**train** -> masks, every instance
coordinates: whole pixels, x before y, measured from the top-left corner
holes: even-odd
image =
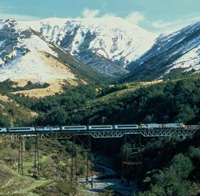
[[[0,128],[0,133],[9,132],[42,132],[61,131],[88,131],[107,130],[133,130],[146,129],[150,130],[155,129],[182,129],[186,127],[187,126],[183,123],[172,123],[162,124],[153,123],[149,124],[139,124],[141,125],[135,124],[129,124],[109,125],[87,125],[65,126],[53,126],[33,127],[20,127]]]

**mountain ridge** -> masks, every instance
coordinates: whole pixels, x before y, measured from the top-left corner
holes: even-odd
[[[61,61],[73,78],[73,73],[69,70],[73,69],[81,78],[83,73],[85,78],[92,78],[93,74],[100,79],[112,78],[116,80],[118,77],[120,82],[127,81],[143,81],[179,77],[200,73],[200,22],[197,22],[170,34],[156,36],[137,26],[117,17],[109,17],[110,18],[75,19],[53,18],[35,21],[23,22],[17,22],[12,19],[4,20],[0,20],[0,75],[0,79],[5,78],[10,74],[11,76],[19,71],[19,66],[23,59],[27,59],[23,66],[22,73],[18,73],[21,77],[24,73],[31,76],[36,70],[43,69],[46,65],[40,60],[36,60],[42,58],[40,51],[48,53],[56,58],[58,62]],[[56,72],[49,69],[44,71],[43,75]],[[59,77],[66,78],[66,75],[62,76],[64,70]],[[28,55],[32,56],[28,63]],[[29,69],[27,73],[23,69]],[[39,67],[34,68],[35,64]],[[71,62],[70,66],[68,61]]]
[[[155,43],[150,50],[149,50],[142,56],[137,60],[133,62],[128,65],[128,69],[130,70],[130,74],[125,77],[125,81],[135,80],[139,80],[144,77],[148,80],[152,80],[164,78],[169,78],[177,73],[178,77],[185,75],[189,75],[199,73],[200,67],[199,65],[200,61],[200,22],[196,22],[177,31],[167,35],[161,36],[157,38]]]
[[[86,65],[85,66],[82,62],[70,57],[70,54],[67,54],[62,48],[58,48],[54,43],[47,42],[44,37],[24,23],[18,22],[12,19],[1,21],[0,22],[0,80],[3,81],[7,79],[36,79],[42,81],[54,78],[67,80],[68,79],[72,80],[83,79],[81,72],[88,77],[83,76],[87,82],[99,80],[104,75],[102,75]],[[59,56],[61,52],[65,52],[65,63]],[[83,70],[80,70],[79,66],[83,66],[80,68]],[[76,75],[79,75],[78,79]],[[51,58],[51,61],[48,60]]]
[[[48,40],[53,42],[57,44],[74,56],[80,60],[101,72],[113,76],[124,75],[129,71],[123,70],[127,64],[137,58],[148,50],[152,45],[156,37],[154,34],[150,33],[143,29],[120,18],[110,17],[108,18],[77,19],[65,19],[53,18],[36,21],[28,22],[31,28],[39,32]],[[115,68],[117,67],[112,65],[114,64],[121,67],[120,70]]]

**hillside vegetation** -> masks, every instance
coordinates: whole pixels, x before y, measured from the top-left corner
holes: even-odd
[[[77,156],[77,173],[78,177],[84,177],[86,174],[87,155],[85,152],[81,151],[82,147],[78,145],[77,146],[78,153],[76,154],[72,147],[72,143],[69,141],[61,142],[47,139],[39,141],[39,157],[40,177],[39,181],[34,178],[34,139],[30,138],[25,140],[25,149],[23,157],[24,172],[24,176],[22,176],[17,173],[18,151],[18,145],[17,141],[5,140],[0,142],[0,195],[7,195],[26,196],[30,195],[39,196],[43,195],[45,196],[50,195],[59,196],[63,195],[67,195],[71,196],[75,194],[78,195],[84,195],[85,188],[80,186],[76,183],[71,181],[71,173],[72,157]],[[74,177],[75,175],[75,167],[74,169]]]
[[[38,99],[25,96],[12,95],[13,90],[8,83],[7,91],[3,91],[6,95],[24,108],[27,108],[39,115],[35,118],[29,121],[26,121],[25,125],[47,125],[80,124],[106,124],[129,123],[154,123],[181,122],[188,124],[197,124],[200,120],[199,114],[200,100],[200,78],[187,78],[185,79],[172,80],[142,83],[126,83],[118,85],[105,85],[98,87],[94,85],[87,86],[81,84],[77,87],[63,86],[63,93]]]
[[[140,190],[138,194],[140,196],[198,196],[200,193],[200,167],[200,134],[196,133],[194,136],[186,138],[172,137],[161,138],[147,139],[146,140],[147,143],[143,149],[143,164],[137,177],[138,186]]]
[[[27,109],[39,115],[27,120],[15,120],[15,126],[55,125],[92,124],[109,124],[132,123],[155,123],[182,122],[186,124],[198,124],[200,121],[200,78],[191,78],[150,82],[125,83],[118,85],[100,85],[102,86],[90,85],[90,86],[81,84],[75,87],[67,85],[63,87],[63,93],[38,99],[13,94],[14,91],[25,89],[29,87],[13,87],[13,82],[7,81],[1,84],[1,93],[20,106],[22,110]],[[171,196],[175,195],[186,196],[198,195],[200,192],[199,179],[199,153],[199,133],[193,137],[187,138],[167,138],[144,140],[144,146],[142,150],[144,157],[142,169],[137,180],[139,191],[138,195],[161,196]],[[40,155],[41,167],[46,167],[46,164],[55,164],[53,169],[46,169],[42,175],[46,181],[37,186],[32,178],[28,178],[35,188],[34,193],[40,195],[51,194],[50,189],[54,195],[66,195],[66,190],[71,187],[70,191],[76,191],[76,194],[83,194],[76,184],[57,184],[69,176],[69,168],[65,166],[70,164],[70,154],[73,153],[70,149],[71,143],[63,143],[49,141],[41,143],[42,154]],[[6,153],[17,153],[16,149],[16,145],[7,144],[6,149],[12,148],[14,150],[6,151],[1,150],[2,154],[1,160],[3,161],[2,165],[9,164],[13,171],[16,166],[16,156]],[[31,150],[33,147],[33,142],[29,139],[26,144],[27,152],[25,164],[29,166],[33,163],[31,156]],[[80,165],[79,166],[79,176],[84,175],[85,169],[81,166],[85,165],[84,154],[79,154]],[[2,173],[8,173],[10,177],[6,181],[9,185],[11,179],[19,177],[3,167],[1,167]],[[1,112],[0,126],[8,126],[8,116]],[[120,167],[120,161],[117,159],[115,168]],[[119,148],[117,141],[113,141],[112,145]],[[18,114],[14,109],[14,116]],[[112,148],[108,153],[112,154]],[[26,174],[30,175],[28,171],[27,169]],[[97,141],[96,146],[100,145]],[[47,181],[52,179],[53,182]]]

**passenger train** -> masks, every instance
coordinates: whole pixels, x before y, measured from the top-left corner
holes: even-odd
[[[131,124],[111,125],[90,125],[84,126],[86,125],[70,126],[55,126],[35,127],[22,127],[4,128],[0,128],[0,132],[42,132],[61,131],[88,131],[107,130],[131,130],[150,129],[148,130],[155,129],[163,129],[161,128],[168,129],[181,129],[185,128],[185,124],[181,123],[175,123],[159,124],[153,123],[151,124],[140,124],[142,125],[135,124]]]

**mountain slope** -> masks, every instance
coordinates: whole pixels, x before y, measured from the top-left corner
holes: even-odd
[[[168,77],[178,75],[179,76],[183,75],[187,75],[191,73],[198,73],[200,69],[199,63],[200,61],[200,22],[193,24],[171,34],[165,36],[161,35],[156,41],[152,48],[136,61],[129,64],[128,69],[132,71],[127,77],[126,75],[125,80],[145,80],[143,79],[149,80]]]
[[[129,63],[138,58],[148,50],[153,44],[156,37],[154,34],[148,32],[143,29],[120,18],[112,17],[107,18],[79,19],[66,19],[52,18],[39,21],[28,22],[31,28],[41,33],[48,40],[53,42],[57,44],[74,56],[80,60],[101,72],[105,73],[109,75],[116,76],[125,74],[127,71],[123,69]]]
[[[1,81],[9,78],[14,79],[21,79],[28,76],[29,78],[38,79],[47,79],[51,77],[65,78],[65,74],[60,74],[57,76],[54,69],[46,64],[44,59],[45,55],[42,54],[41,51],[45,52],[54,56],[57,56],[56,53],[51,50],[48,43],[39,38],[37,35],[33,34],[32,30],[27,26],[20,24],[13,20],[5,20],[7,21],[2,21],[1,26],[1,36],[0,34],[1,42],[1,67],[0,71]],[[74,77],[72,73],[69,73],[69,77],[72,78]]]
[[[28,25],[21,22],[17,22],[13,19],[9,19],[4,21],[2,19],[0,22],[0,81],[3,81],[7,79],[15,80],[16,79],[26,79],[44,81],[51,79],[57,79],[74,80],[78,79],[82,80],[86,79],[87,82],[92,81],[101,80],[102,74],[96,72],[86,65],[84,65],[81,61],[74,59],[71,55],[52,43],[47,42],[44,37],[37,32],[31,29]],[[64,59],[59,56],[66,56]],[[81,65],[82,71],[79,69]],[[104,77],[104,81],[106,80]]]

